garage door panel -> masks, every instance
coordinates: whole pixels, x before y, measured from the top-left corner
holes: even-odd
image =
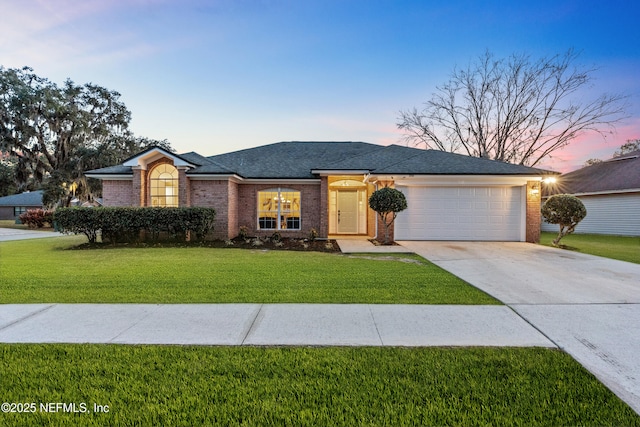
[[[395,227],[397,240],[484,240],[513,241],[520,240],[522,223],[521,217],[522,213],[521,187],[455,187],[397,186],[407,197],[408,209],[399,213]]]

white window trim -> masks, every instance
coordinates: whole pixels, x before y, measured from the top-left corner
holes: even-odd
[[[271,188],[260,190],[258,190],[256,195],[258,202],[256,219],[257,223],[257,230],[274,231],[285,231],[289,230],[298,231],[302,229],[302,192],[298,189],[278,187],[276,188]],[[299,193],[299,207],[297,211],[298,215],[298,222],[299,226],[296,228],[282,228],[282,205],[280,201],[282,198],[281,193],[294,192]],[[277,193],[278,202],[277,205],[277,209],[276,228],[262,228],[260,225],[260,214],[265,211],[261,210],[259,205],[260,197],[260,193],[267,193],[265,192]]]

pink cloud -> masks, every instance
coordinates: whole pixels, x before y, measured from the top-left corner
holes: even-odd
[[[579,137],[566,147],[553,153],[551,157],[536,166],[544,169],[548,169],[564,173],[572,171],[583,167],[586,161],[593,158],[604,160],[611,158],[616,150],[628,140],[640,138],[640,118],[633,118],[624,125],[618,127],[616,131],[610,134],[605,138],[594,132],[588,133]]]

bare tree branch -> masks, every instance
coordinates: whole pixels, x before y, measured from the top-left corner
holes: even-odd
[[[438,88],[421,110],[400,111],[397,127],[406,132],[404,139],[409,143],[443,151],[460,152],[475,156],[532,166],[536,165],[555,151],[564,147],[586,132],[596,132],[603,135],[615,129],[615,124],[626,118],[627,96],[605,94],[591,101],[581,100],[592,81],[593,68],[580,68],[573,65],[579,56],[572,49],[563,54],[533,61],[528,55],[513,55],[505,59],[496,59],[488,51],[465,69],[454,69],[449,81]]]

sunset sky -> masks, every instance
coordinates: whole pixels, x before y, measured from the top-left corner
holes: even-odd
[[[417,106],[428,100],[438,85],[445,83],[454,67],[464,67],[488,49],[500,58],[519,52],[536,57],[565,53],[570,47],[580,52],[580,64],[598,68],[594,85],[584,97],[595,97],[604,92],[629,95],[628,119],[604,140],[599,134],[587,134],[543,165],[562,172],[579,168],[587,158],[608,158],[625,140],[640,137],[640,2],[633,0],[471,1],[339,0],[2,0],[0,19],[0,65],[8,68],[30,66],[39,75],[61,84],[68,77],[78,84],[92,82],[119,92],[133,116],[131,127],[135,135],[168,140],[178,152],[196,151],[206,156],[286,140],[361,141],[382,144],[403,143],[396,124],[399,111]]]

